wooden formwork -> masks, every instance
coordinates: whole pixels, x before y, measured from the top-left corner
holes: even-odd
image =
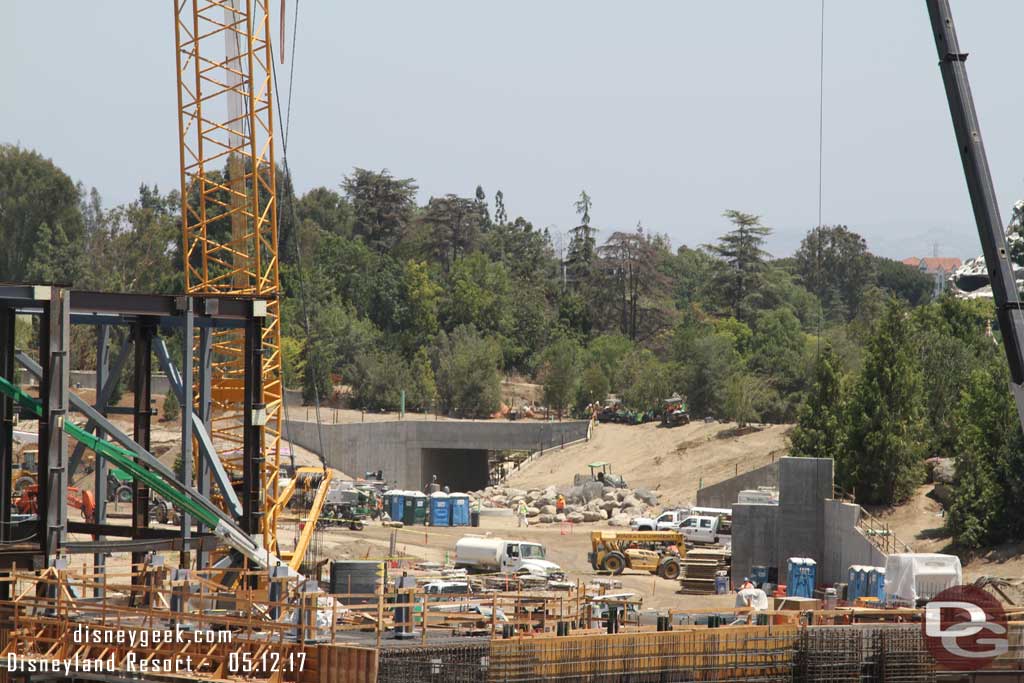
[[[314,649],[312,666],[308,667],[300,683],[376,683],[378,668],[378,651],[374,648],[358,647],[339,644],[323,644]]]
[[[630,681],[657,680],[664,674],[686,675],[686,680],[701,681],[723,680],[738,681],[791,681],[799,629],[794,626],[750,626],[714,629],[700,628],[662,632],[648,632],[493,640],[491,646],[489,680],[504,683],[535,681]]]

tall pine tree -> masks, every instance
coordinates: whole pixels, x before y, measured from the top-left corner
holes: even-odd
[[[800,457],[839,458],[843,451],[845,438],[843,421],[844,405],[841,376],[838,370],[839,362],[830,344],[826,343],[815,365],[813,386],[799,412],[798,423],[790,436],[791,444],[790,455]]]
[[[867,345],[864,366],[848,406],[848,428],[846,448],[841,451],[837,466],[840,484],[854,491],[859,503],[894,504],[907,499],[922,479],[925,437],[925,414],[920,367],[917,356],[915,330],[906,310],[898,301],[890,300]]]
[[[945,522],[956,543],[969,548],[995,544],[1010,539],[1019,539],[1024,528],[1017,503],[1024,483],[1021,473],[1022,456],[1021,431],[1015,407],[1008,389],[1008,372],[1002,359],[994,356],[985,368],[975,369],[963,386],[955,414],[957,428],[956,451],[956,470],[952,499]]]
[[[706,246],[709,252],[721,260],[724,267],[715,279],[716,289],[724,299],[725,305],[736,319],[751,324],[755,316],[756,306],[755,298],[763,283],[763,276],[768,255],[763,249],[766,237],[771,233],[771,229],[761,224],[759,216],[728,209],[723,215],[733,223],[734,229],[719,238],[716,244]]]

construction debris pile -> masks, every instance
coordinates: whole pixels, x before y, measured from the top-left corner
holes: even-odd
[[[482,490],[469,493],[474,505],[482,507],[509,508],[514,509],[522,502],[526,504],[527,516],[531,521],[539,523],[586,523],[607,521],[610,526],[628,527],[630,518],[647,514],[658,505],[658,496],[645,488],[632,489],[604,486],[600,481],[588,481],[578,486],[549,486],[544,489],[525,490],[506,486],[489,486]],[[560,494],[564,500],[564,508],[559,512],[558,501]]]

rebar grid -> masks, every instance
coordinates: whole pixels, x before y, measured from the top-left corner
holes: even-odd
[[[484,641],[479,643],[429,647],[384,649],[380,651],[378,667],[378,680],[393,683],[418,683],[433,682],[456,683],[484,683],[488,681],[490,642]]]
[[[873,624],[845,626],[813,626],[802,629],[798,657],[798,680],[804,683],[837,683],[851,681],[861,681],[865,683],[927,683],[935,680],[935,663],[925,648],[920,624]]]

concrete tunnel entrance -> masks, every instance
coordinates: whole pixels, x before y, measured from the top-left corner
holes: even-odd
[[[431,482],[432,476],[436,474],[438,483],[442,486],[448,486],[451,492],[463,492],[485,488],[489,482],[489,451],[484,449],[423,448],[422,453],[422,481],[421,489]]]

